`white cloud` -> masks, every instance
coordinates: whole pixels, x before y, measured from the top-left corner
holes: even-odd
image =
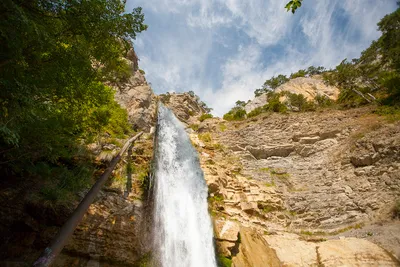
[[[285,74],[290,73],[290,69],[297,70],[301,67],[301,63],[293,62],[293,59],[296,58],[293,52],[289,52],[287,57],[269,66],[264,66],[262,58],[262,50],[259,45],[252,44],[246,47],[240,46],[235,56],[227,61],[221,68],[221,73],[223,77],[222,89],[214,91],[208,90],[203,92],[199,92],[201,98],[214,109],[213,113],[216,115],[221,116],[231,108],[237,100],[242,100],[246,101],[254,97],[254,90],[261,87],[267,77],[283,73]]]
[[[302,8],[293,15],[284,9],[284,0],[138,0],[133,2],[128,0],[128,5],[143,6],[149,29],[146,33],[141,33],[135,43],[140,61],[140,65],[146,72],[147,79],[151,82],[157,93],[169,91],[187,91],[192,90],[214,109],[214,114],[221,115],[229,110],[238,99],[245,100],[252,98],[254,89],[259,88],[265,80],[280,73],[287,74],[312,65],[321,65],[332,68],[344,58],[358,57],[361,51],[369,46],[370,42],[380,36],[376,24],[383,16],[396,8],[395,1],[381,0],[306,0]],[[270,58],[265,54],[274,54]]]
[[[244,1],[240,0],[233,0],[221,1],[212,0],[208,1],[200,1],[196,4],[200,6],[199,10],[192,12],[188,15],[188,25],[192,27],[204,27],[211,28],[217,26],[225,26],[230,23],[235,23],[232,26],[238,27],[245,32],[250,38],[254,38],[259,44],[265,46],[277,43],[283,36],[288,26],[288,22],[292,20],[292,16],[283,10],[283,5],[281,1],[251,0]],[[276,12],[279,10],[283,12]]]
[[[200,15],[196,15],[190,14],[188,16],[187,22],[189,26],[193,27],[197,27],[210,28],[223,25],[227,25],[232,22],[232,19],[228,17],[222,16],[219,15],[214,13],[207,10],[202,10],[201,14]]]

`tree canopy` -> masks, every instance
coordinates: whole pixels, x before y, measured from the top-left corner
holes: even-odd
[[[281,74],[276,77],[274,76],[270,79],[265,81],[264,83],[264,87],[267,88],[271,89],[275,89],[281,85],[285,83],[290,80],[284,75]]]
[[[133,71],[123,58],[132,45],[131,41],[138,33],[147,29],[141,8],[136,8],[131,12],[125,12],[125,2],[120,0],[93,0],[89,1],[73,0],[2,0],[0,4],[0,13],[2,17],[0,24],[0,162],[1,166],[11,166],[14,172],[18,170],[18,164],[33,165],[41,161],[56,163],[63,158],[73,158],[76,146],[91,138],[107,127],[108,131],[120,134],[129,131],[126,112],[115,102],[112,89],[104,85],[105,81],[127,78]]]

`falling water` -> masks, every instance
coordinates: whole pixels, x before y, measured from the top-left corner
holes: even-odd
[[[154,234],[156,250],[156,257],[161,266],[166,267],[216,267],[216,263],[213,245],[213,233],[211,221],[207,208],[207,188],[196,151],[193,147],[187,134],[182,124],[169,109],[160,104],[158,114],[158,126],[156,139],[155,166],[155,204],[154,213],[155,225]]]

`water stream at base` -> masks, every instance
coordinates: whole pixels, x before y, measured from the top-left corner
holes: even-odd
[[[199,163],[197,152],[192,145],[183,125],[173,114],[169,109],[160,104],[158,111],[158,126],[156,139],[154,185],[154,228],[155,256],[160,265],[164,267],[216,267],[216,263],[213,242],[213,232],[207,204],[207,187],[202,170]]]

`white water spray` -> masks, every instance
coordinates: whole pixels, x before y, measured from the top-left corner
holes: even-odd
[[[155,222],[154,236],[157,261],[164,267],[216,267],[216,263],[213,242],[213,233],[211,221],[207,207],[207,188],[196,151],[193,147],[187,134],[182,124],[169,109],[160,104],[158,114],[158,126],[156,139],[155,166],[155,182],[154,186],[155,198],[154,216]]]

